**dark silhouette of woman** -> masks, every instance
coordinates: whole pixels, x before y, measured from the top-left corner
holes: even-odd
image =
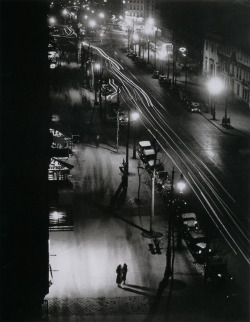
[[[127,265],[125,262],[122,269],[122,280],[124,285],[126,281],[127,270],[128,272]]]
[[[122,275],[122,266],[120,265],[119,264],[116,270],[117,275],[116,280],[116,284],[117,282],[118,287],[121,287],[123,273]]]

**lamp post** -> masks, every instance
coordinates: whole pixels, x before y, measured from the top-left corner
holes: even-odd
[[[94,82],[95,98],[95,104],[97,104],[98,103],[97,98],[98,86],[100,69],[101,67],[99,63],[96,63],[94,66],[94,70],[98,73],[94,73]]]
[[[94,28],[96,25],[96,21],[94,20],[90,20],[89,23],[90,28],[91,27],[92,41],[93,43],[94,33]]]
[[[65,7],[62,12],[62,13],[64,17],[64,24],[66,24],[67,17],[68,15],[69,14],[67,9]]]
[[[124,167],[124,171],[125,175],[129,176],[129,148],[130,130],[130,125],[131,121],[135,121],[139,119],[139,113],[135,111],[133,112],[132,113],[129,109],[128,114],[127,132],[126,153],[126,162]]]
[[[211,77],[207,84],[208,90],[210,94],[213,98],[213,106],[212,110],[213,116],[213,120],[216,120],[215,100],[215,96],[219,94],[223,91],[224,87],[222,80],[217,77]]]
[[[160,62],[160,67],[159,69],[161,74],[164,75],[163,64],[163,60],[166,58],[167,54],[166,48],[163,47],[158,53],[158,55]]]
[[[184,62],[185,76],[185,92],[187,89],[187,49],[184,47],[180,47],[179,50],[184,58]]]
[[[138,34],[133,34],[133,39],[134,49],[133,47],[135,54],[137,52],[136,49],[136,45],[139,40],[139,38]]]
[[[153,31],[154,19],[152,18],[148,18],[147,23],[146,22],[144,30],[146,35],[148,35],[147,44],[147,51],[148,49],[147,58],[147,62],[149,65],[149,58],[150,54],[149,56],[150,40],[150,35],[152,35]]]
[[[168,233],[167,239],[168,241],[166,255],[166,268],[164,274],[163,283],[163,287],[165,287],[166,286],[170,276],[173,274],[173,268],[172,270],[173,264],[173,259],[172,252],[173,248],[172,241],[173,241],[172,234],[173,234],[174,212],[173,205],[174,207],[174,194],[175,190],[174,186],[175,174],[174,166],[172,171],[171,186],[170,195],[169,212]],[[184,190],[186,186],[183,175],[181,173],[180,178],[180,179],[177,183],[177,188],[180,194],[182,195]]]

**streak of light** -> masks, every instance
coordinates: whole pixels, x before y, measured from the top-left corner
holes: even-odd
[[[149,130],[153,137],[157,138],[153,131],[155,131],[155,124],[162,131],[157,131],[157,135],[161,137],[161,138],[181,161],[185,164],[192,182],[188,183],[213,221],[216,225],[223,236],[232,249],[237,254],[235,248],[226,236],[224,230],[233,242],[247,261],[249,263],[248,259],[229,231],[222,222],[218,215],[223,216],[222,210],[227,214],[227,218],[232,220],[234,224],[233,212],[230,208],[219,195],[219,191],[216,187],[204,172],[206,170],[209,175],[211,176],[218,186],[230,199],[233,203],[237,203],[234,199],[205,164],[185,143],[168,124],[163,114],[156,108],[147,94],[135,83],[122,72],[123,68],[119,63],[109,56],[100,48],[92,46],[102,56],[109,61],[109,70],[122,85],[123,90],[121,93],[121,97],[130,108],[132,104],[139,111],[153,130]],[[179,171],[182,172],[176,163],[166,150],[162,144],[160,144],[163,150],[167,155]],[[197,170],[203,181],[202,183],[197,179],[190,166],[194,167]],[[199,190],[210,211],[209,212],[195,190],[194,187]],[[184,149],[191,154],[198,163],[197,165],[190,159]],[[236,223],[236,226],[242,235],[247,239],[241,228]],[[211,211],[218,221],[220,226],[219,228],[210,212]],[[144,107],[149,116],[142,112],[140,105]],[[156,101],[161,108],[165,110],[163,105]],[[145,122],[141,119],[142,124],[147,127]],[[222,209],[218,209],[221,204]],[[207,196],[202,192],[205,191]],[[200,168],[203,167],[204,171]]]

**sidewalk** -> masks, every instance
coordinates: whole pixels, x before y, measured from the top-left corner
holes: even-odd
[[[132,150],[130,148],[130,173],[127,192],[119,188],[122,178],[119,168],[125,158],[125,146],[121,139],[120,151],[116,153],[115,145],[110,134],[113,128],[100,122],[98,110],[94,113],[91,105],[82,104],[82,95],[86,96],[88,101],[94,102],[94,93],[68,86],[67,91],[69,98],[65,99],[64,92],[51,92],[51,101],[59,122],[68,123],[74,128],[89,134],[88,142],[77,144],[74,149],[74,155],[67,161],[75,167],[71,172],[73,188],[61,189],[59,195],[59,205],[71,206],[74,219],[74,232],[50,232],[50,261],[52,268],[54,282],[47,297],[49,305],[49,321],[115,321],[119,322],[136,321],[152,321],[156,322],[175,321],[226,321],[224,300],[220,295],[205,289],[203,283],[203,267],[195,262],[183,244],[183,249],[175,252],[174,277],[173,289],[169,295],[170,287],[165,289],[160,299],[155,297],[166,267],[167,225],[168,215],[161,198],[156,193],[155,204],[154,231],[162,233],[160,240],[161,254],[151,254],[149,243],[154,247],[154,240],[143,237],[143,232],[148,231],[150,226],[151,202],[150,179],[146,171],[142,177],[140,196],[143,202],[139,207],[135,202],[138,195],[138,176],[137,172],[138,160],[131,160]],[[128,263],[127,285],[119,289],[115,282],[117,264]],[[100,133],[100,148],[95,147],[93,134]],[[82,129],[88,124],[88,132]],[[203,113],[210,120],[210,114]]]
[[[50,262],[53,272],[53,284],[47,297],[49,308],[49,321],[69,321],[73,320],[86,321],[136,321],[153,321],[162,322],[167,320],[172,321],[201,321],[201,316],[203,321],[225,321],[225,313],[221,308],[221,303],[215,295],[212,302],[210,293],[204,290],[202,265],[195,264],[189,252],[185,248],[175,253],[174,284],[170,303],[169,288],[166,288],[161,298],[155,298],[166,267],[167,227],[168,215],[161,198],[156,193],[155,204],[154,231],[162,233],[160,240],[161,254],[154,255],[150,252],[149,243],[154,247],[153,239],[143,237],[143,232],[150,230],[151,196],[150,179],[146,171],[142,177],[140,196],[143,203],[139,206],[134,202],[138,195],[138,177],[137,172],[138,160],[131,160],[132,150],[130,148],[130,173],[127,191],[122,190],[116,194],[121,183],[122,176],[119,169],[125,156],[125,145],[121,146],[118,154],[105,135],[101,137],[100,147],[97,149],[91,137],[89,143],[76,145],[74,149],[74,155],[67,161],[75,167],[71,172],[73,188],[61,189],[59,195],[59,205],[71,206],[74,219],[74,231],[66,232],[50,232]],[[125,261],[128,267],[127,285],[118,288],[115,282],[115,270],[118,264],[123,264]],[[56,100],[61,109],[61,113],[65,120],[71,115],[70,108],[65,102],[64,95],[54,95],[52,101]],[[90,115],[88,109],[83,109],[79,105],[76,109],[78,122],[87,122]],[[100,121],[97,113],[93,127],[100,126]],[[81,103],[75,94],[72,103]],[[114,195],[118,195],[115,202],[111,205]],[[106,133],[107,129],[103,125],[102,132]]]
[[[206,84],[207,80],[203,77],[189,76],[187,80],[187,90],[193,97],[197,96],[198,100],[201,104],[201,112],[204,117],[215,126],[223,132],[230,135],[246,136],[250,136],[250,109],[247,103],[238,98],[234,95],[229,95],[227,103],[227,115],[230,119],[230,125],[225,126],[222,124],[222,120],[225,115],[226,101],[226,97],[222,94],[215,98],[215,108],[216,116],[214,121],[213,116],[209,107],[209,95],[207,91]],[[177,83],[180,87],[184,89],[185,79],[185,75],[177,76]]]

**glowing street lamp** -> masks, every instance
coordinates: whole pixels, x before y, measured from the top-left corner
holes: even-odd
[[[133,41],[137,42],[139,39],[139,35],[137,34],[133,34]],[[134,50],[136,54],[136,43],[134,43]]]
[[[213,77],[212,79],[211,77],[207,84],[207,87],[210,94],[211,95],[213,96],[213,120],[215,120],[216,113],[215,112],[215,96],[220,94],[224,89],[224,84],[221,79],[217,77]]]
[[[166,48],[162,47],[163,48],[159,51],[158,52],[158,57],[160,61],[160,71],[162,75],[164,74],[163,67],[163,61],[166,57],[167,56],[167,52]]]
[[[54,17],[50,17],[49,20],[49,24],[51,25],[55,25],[56,23],[56,18]]]
[[[150,37],[153,33],[154,19],[152,18],[148,18],[144,27],[144,33],[149,36],[148,37],[147,43],[148,47],[147,49],[148,51],[148,56],[147,63],[149,63],[149,51]]]
[[[65,17],[68,13],[67,9],[64,9],[62,12]]]
[[[90,20],[89,22],[89,26],[92,28],[93,28],[97,25],[96,24],[95,20]]]
[[[102,18],[104,18],[104,13],[100,12],[102,13],[99,13],[99,17]]]

